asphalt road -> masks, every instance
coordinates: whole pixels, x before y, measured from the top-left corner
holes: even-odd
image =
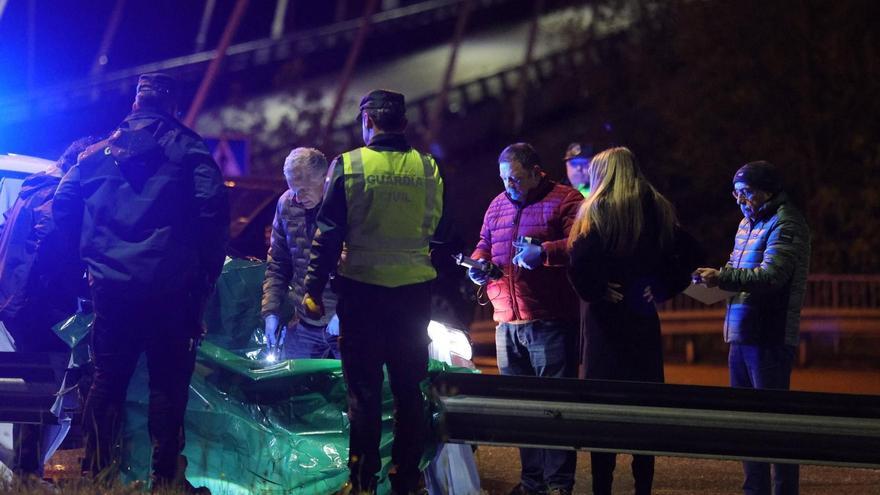
[[[741,493],[740,486],[742,479],[740,462],[668,457],[657,457],[653,493],[659,495],[733,495]],[[880,495],[880,470],[856,469],[816,466],[801,466],[801,495]],[[515,448],[479,446],[476,455],[483,492],[490,495],[506,495],[518,481],[519,471],[518,453]],[[629,471],[630,455],[619,455],[613,494],[633,494],[633,480]],[[588,452],[578,452],[576,480],[574,494],[589,494],[591,481]]]

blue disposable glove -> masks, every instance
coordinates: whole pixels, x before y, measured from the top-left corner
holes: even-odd
[[[474,268],[469,268],[467,273],[469,278],[474,284],[479,285],[486,285],[489,280],[489,276],[487,271]]]
[[[338,315],[334,314],[328,324],[326,328],[326,332],[330,335],[337,336],[339,335],[339,320]]]
[[[264,324],[264,332],[266,339],[266,343],[268,347],[276,347],[279,340],[278,330],[279,320],[278,315],[270,314],[265,317]]]
[[[537,268],[543,264],[542,254],[543,252],[542,246],[530,243],[524,243],[514,242],[513,245],[518,249],[517,254],[513,257],[512,262],[515,265],[531,270]]]

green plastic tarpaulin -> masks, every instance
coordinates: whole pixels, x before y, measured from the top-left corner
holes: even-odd
[[[215,494],[330,494],[338,490],[348,478],[348,423],[345,385],[339,360],[295,360],[269,364],[260,360],[264,339],[260,314],[260,298],[265,262],[228,259],[204,318],[209,331],[198,352],[196,369],[191,381],[186,418],[186,444],[183,454],[187,461],[186,476],[194,486],[207,486]],[[145,360],[143,356],[128,391],[121,468],[124,481],[149,478],[150,447],[147,426],[148,390]],[[73,347],[75,363],[84,363],[88,356],[83,346],[92,315],[77,315],[58,328],[57,333]],[[387,471],[390,466],[392,435],[392,400],[386,379],[383,406],[381,452],[383,463],[378,493],[388,493]],[[438,441],[433,438],[424,450],[423,465],[429,461]],[[433,423],[432,402],[426,401],[425,421]],[[447,365],[432,360],[431,371],[450,370]]]

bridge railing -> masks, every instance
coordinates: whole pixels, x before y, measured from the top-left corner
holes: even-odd
[[[804,305],[805,313],[810,314],[828,312],[828,310],[871,312],[876,311],[880,312],[880,275],[832,274],[811,274],[808,279]],[[704,313],[709,316],[723,313],[726,303],[722,301],[711,305],[706,305],[683,294],[678,294],[670,300],[658,305],[658,312],[672,317],[674,313]],[[475,321],[492,320],[492,305],[476,306],[474,316]]]
[[[6,97],[0,96],[0,110],[7,122],[25,121],[61,111],[84,107],[111,97],[129,97],[133,92],[139,74],[160,71],[172,73],[181,81],[193,82],[202,77],[215,52],[213,48],[140,65],[109,71],[99,75],[61,83]],[[224,72],[244,71],[252,68],[325,53],[332,49],[348,46],[355,37],[361,19],[355,18],[328,25],[289,33],[279,39],[270,37],[233,44],[227,51],[224,61]],[[375,13],[370,20],[374,36],[391,35],[404,31],[426,30],[437,24],[456,19],[463,0],[428,0]],[[486,11],[499,8],[514,9],[521,8],[522,0],[477,0],[473,7],[474,11]]]
[[[816,308],[842,310],[880,310],[880,275],[834,274],[811,274],[808,279],[804,303],[804,308]],[[657,307],[662,312],[702,311],[722,309],[726,306],[724,301],[711,305],[705,305],[683,294],[679,295]]]
[[[518,90],[522,72],[521,65],[514,65],[496,73],[451,86],[443,113],[444,125],[439,138],[447,152],[452,152],[470,147],[490,129],[497,131],[508,119],[502,118],[505,111],[510,112],[511,100]],[[541,98],[526,98],[525,111],[528,117],[540,117],[572,103],[572,92],[578,89],[579,72],[600,58],[602,50],[615,41],[615,33],[609,33],[602,38],[592,39],[589,43],[562,48],[534,60],[529,66],[527,72],[529,92],[535,92],[540,88]],[[411,125],[425,129],[429,127],[433,108],[437,101],[438,93],[433,93],[407,101],[407,117]],[[353,121],[335,126],[332,134],[330,148],[343,150],[362,145],[361,126]]]

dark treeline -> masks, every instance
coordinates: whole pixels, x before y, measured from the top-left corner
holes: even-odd
[[[684,223],[706,242],[714,264],[725,261],[740,214],[731,197],[731,177],[737,166],[750,160],[767,159],[783,169],[789,190],[807,214],[814,239],[811,272],[872,273],[880,271],[880,122],[880,44],[873,22],[880,17],[880,4],[869,1],[803,1],[769,2],[758,0],[699,2],[611,2],[608,11],[620,14],[623,5],[637,5],[636,21],[601,67],[589,69],[583,76],[593,95],[592,118],[614,123],[613,141],[633,147],[648,174],[676,204]]]

